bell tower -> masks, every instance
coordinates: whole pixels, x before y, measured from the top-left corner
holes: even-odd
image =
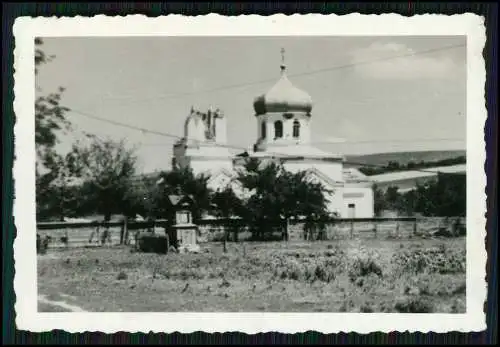
[[[258,97],[254,100],[254,107],[257,124],[258,139],[254,147],[256,151],[264,151],[274,146],[291,146],[299,144],[305,144],[310,142],[310,122],[312,106],[312,99],[307,93],[295,87],[289,80],[286,73],[285,55],[285,51],[282,47],[281,52],[281,62],[280,66],[281,76],[277,83],[265,94]]]

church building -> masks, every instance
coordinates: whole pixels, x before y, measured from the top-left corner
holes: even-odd
[[[342,155],[326,152],[312,146],[311,129],[313,103],[310,95],[294,86],[287,77],[284,60],[281,65],[281,76],[275,85],[266,93],[255,98],[253,105],[255,114],[257,138],[252,150],[246,152],[245,156],[257,158],[264,164],[271,161],[280,161],[289,172],[307,171],[311,179],[322,184],[332,193],[328,194],[328,208],[331,213],[343,218],[372,218],[374,214],[373,182],[355,168],[344,168],[344,159]],[[210,110],[204,113],[192,109],[185,122],[184,137],[175,144],[173,163],[174,167],[190,167],[195,174],[204,173],[210,175],[209,185],[213,190],[221,189],[229,184],[237,194],[240,189],[234,179],[237,168],[241,166],[244,156],[232,154],[226,140],[226,118],[220,110]]]

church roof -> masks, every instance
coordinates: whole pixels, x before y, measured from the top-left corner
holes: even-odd
[[[312,97],[307,93],[294,86],[287,77],[284,64],[281,67],[281,77],[275,85],[266,93],[257,97],[254,101],[254,109],[257,115],[264,114],[270,112],[305,112],[309,113],[312,109]]]
[[[344,182],[352,183],[361,182],[366,182],[371,181],[371,178],[370,178],[362,173],[362,172],[355,168],[344,168],[343,171],[343,178]]]

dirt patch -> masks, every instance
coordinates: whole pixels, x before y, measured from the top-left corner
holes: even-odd
[[[61,301],[52,300],[48,299],[46,295],[39,295],[38,298],[39,307],[39,311],[44,312],[86,312],[84,309],[76,305],[70,304],[64,301],[60,300]],[[61,293],[61,296],[65,297],[63,296]]]

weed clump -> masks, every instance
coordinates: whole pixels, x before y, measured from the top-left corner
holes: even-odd
[[[361,252],[354,256],[348,268],[348,276],[351,282],[356,282],[360,278],[368,276],[373,274],[381,278],[383,275],[382,267],[379,265],[376,254],[370,253]]]
[[[117,280],[125,280],[129,277],[128,276],[125,272],[121,271],[120,271],[117,276]]]
[[[397,312],[402,313],[432,313],[434,310],[434,306],[430,300],[422,296],[409,296],[404,298],[397,301],[394,307]]]
[[[273,270],[273,276],[283,280],[288,279],[298,281],[309,282],[311,283],[317,281],[328,283],[336,278],[336,274],[340,271],[340,267],[342,263],[341,257],[319,255],[314,257],[309,254],[301,254],[295,252],[283,255],[274,255],[271,262],[270,266]]]
[[[458,252],[452,249],[448,249],[443,246],[439,247],[402,252],[394,255],[392,261],[399,269],[400,273],[420,273],[426,271],[433,273],[448,274],[462,273],[465,272],[466,265],[464,252]]]

